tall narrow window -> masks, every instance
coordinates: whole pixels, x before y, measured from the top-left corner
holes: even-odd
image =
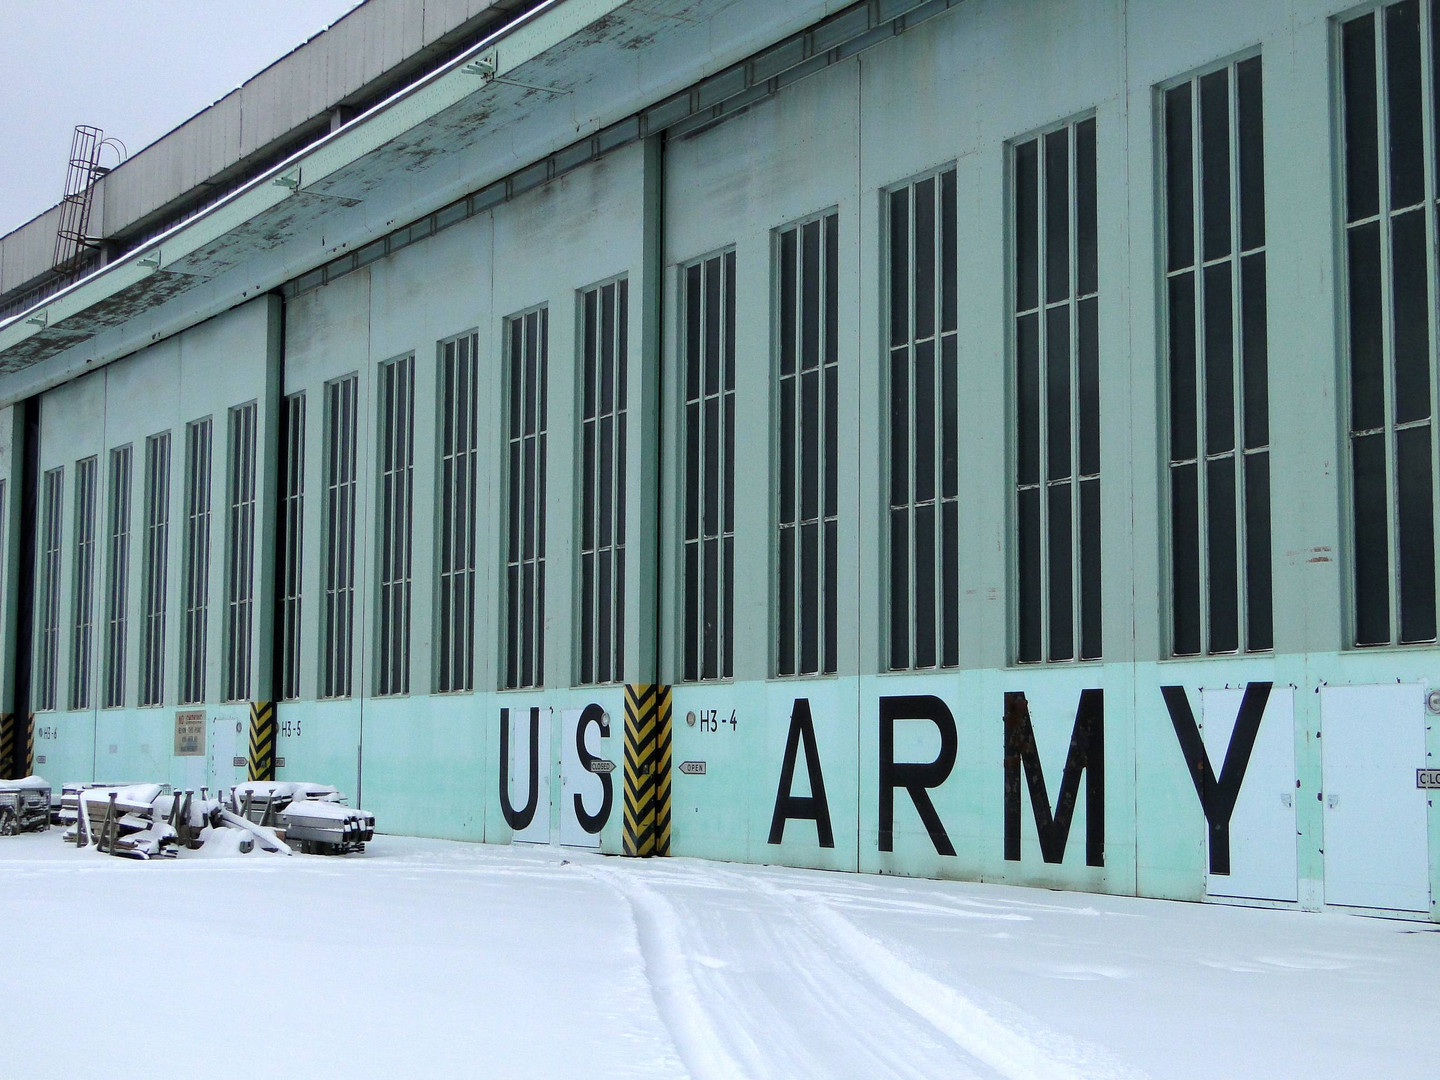
[[[580,652],[582,684],[606,683],[623,679],[624,649],[626,401],[628,281],[622,280],[585,291],[581,297],[583,313],[583,377]]]
[[[707,257],[684,268],[682,275],[682,304],[685,375],[684,569],[685,591],[683,670],[686,681],[731,678],[733,668],[735,349],[735,252],[729,251]]]
[[[41,512],[38,541],[38,588],[35,595],[36,613],[36,656],[33,703],[36,711],[56,709],[57,694],[59,642],[63,480],[63,467],[46,471],[43,478]]]
[[[949,667],[959,663],[959,580],[957,284],[956,172],[952,168],[894,189],[888,194],[887,262],[889,447],[888,456],[889,659],[891,669]]]
[[[777,450],[779,455],[777,611],[778,615],[777,674],[833,674],[837,671],[838,363],[838,213],[831,211],[818,218],[779,231],[776,241],[778,391]]]
[[[228,503],[227,526],[225,674],[224,695],[226,701],[246,700],[250,695],[253,607],[254,543],[255,529],[257,404],[252,402],[229,409],[228,456]]]
[[[355,512],[356,492],[356,433],[358,376],[352,374],[325,385],[325,408],[324,451],[326,492],[323,631],[320,682],[320,696],[326,698],[349,697],[352,689]]]
[[[1254,57],[1185,81],[1164,92],[1166,231],[1169,379],[1169,473],[1172,652],[1178,655],[1265,650],[1272,646],[1266,290],[1261,61]]]
[[[182,592],[182,629],[180,702],[189,704],[204,701],[206,693],[206,671],[208,651],[208,606],[210,559],[212,419],[208,417],[191,422],[186,428],[184,499],[184,554]]]
[[[543,308],[506,319],[507,361],[509,378],[507,435],[508,455],[505,649],[504,688],[541,686],[544,676],[544,637],[546,430],[548,331],[548,309]]]
[[[279,695],[282,700],[297,700],[300,696],[300,660],[302,596],[303,516],[305,489],[305,456],[306,399],[303,392],[285,397],[281,413],[281,470],[284,486],[281,522],[283,532],[281,570],[282,575],[280,624]]]
[[[147,439],[145,459],[143,597],[139,705],[144,706],[161,705],[164,694],[164,683],[170,476],[170,432],[163,432]]]
[[[1434,62],[1440,45],[1440,3],[1407,0],[1366,13],[1342,26],[1346,269],[1349,329],[1349,408],[1354,643],[1361,646],[1435,641],[1437,634],[1436,555],[1436,367],[1434,309],[1437,288],[1435,250],[1437,183],[1440,147],[1434,128],[1440,97]]]
[[[107,518],[106,587],[104,679],[102,705],[107,708],[123,706],[125,700],[131,503],[132,499],[132,447],[128,445],[110,450],[109,467],[109,502]]]
[[[1095,120],[1088,119],[1064,125],[1013,147],[1014,398],[1017,660],[1023,663],[1097,658],[1101,657],[1101,554],[1097,220]]]
[[[478,334],[468,334],[443,343],[440,347],[440,437],[438,572],[437,594],[438,646],[436,685],[437,692],[468,691],[474,689],[474,641],[473,637],[476,567]]]
[[[97,527],[98,460],[91,457],[77,461],[75,469],[75,531],[73,631],[70,673],[70,709],[75,710],[89,709],[91,705],[91,658],[94,620],[95,585],[95,559]]]
[[[380,452],[379,563],[379,621],[376,692],[380,695],[404,694],[409,692],[410,620],[412,566],[411,543],[413,503],[413,357],[406,357],[381,365],[379,372],[379,418],[378,439]]]

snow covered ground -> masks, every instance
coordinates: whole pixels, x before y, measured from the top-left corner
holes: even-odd
[[[0,839],[5,1003],[0,1009],[0,1077],[190,1076],[660,1078],[1076,1078],[1404,1077],[1424,1075],[1440,1050],[1440,936],[1423,924],[676,860],[638,862],[550,848],[516,849],[379,836],[363,857],[249,856],[138,863],[72,850],[54,831]]]

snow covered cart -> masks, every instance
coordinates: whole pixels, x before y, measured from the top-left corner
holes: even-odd
[[[50,808],[51,788],[49,783],[35,775],[23,779],[0,781],[0,835],[14,835],[22,831],[41,831],[47,829],[50,823]]]
[[[268,781],[257,781],[238,785],[232,791],[232,805],[235,812],[258,824],[273,827],[284,837],[288,846],[307,854],[344,854],[363,851],[365,843],[373,839],[375,824],[373,814],[346,806],[344,797],[333,787],[311,783]]]

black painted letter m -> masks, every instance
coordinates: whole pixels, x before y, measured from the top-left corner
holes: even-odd
[[[1081,692],[1069,749],[1053,814],[1036,744],[1027,700],[1023,692],[1008,692],[1005,696],[1004,808],[1005,860],[1021,860],[1021,770],[1027,783],[1044,862],[1062,863],[1082,773],[1086,779],[1086,865],[1098,867],[1104,866],[1104,706],[1102,689],[1087,689]]]

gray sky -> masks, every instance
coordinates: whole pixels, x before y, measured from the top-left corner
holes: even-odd
[[[123,141],[133,155],[356,6],[359,0],[5,0],[5,33],[0,36],[0,236],[61,201],[73,126],[91,123]]]

